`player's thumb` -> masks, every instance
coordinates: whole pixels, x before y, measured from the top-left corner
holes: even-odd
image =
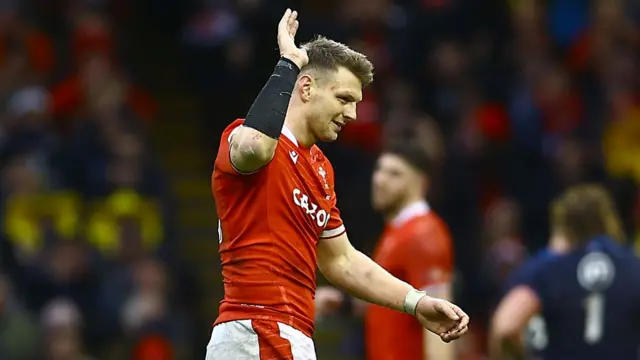
[[[443,301],[436,304],[437,308],[436,308],[440,313],[444,315],[451,320],[456,321],[460,319],[459,315],[458,315],[449,303],[445,301]]]
[[[305,62],[304,64],[305,66],[307,62],[308,63],[309,60],[308,57],[307,49],[303,47],[301,49],[300,47],[301,56]]]

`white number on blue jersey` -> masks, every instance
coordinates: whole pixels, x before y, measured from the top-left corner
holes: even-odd
[[[532,350],[536,351],[540,351],[544,350],[547,346],[548,342],[548,337],[547,332],[546,323],[543,317],[539,315],[535,315],[529,322],[527,328],[527,333],[528,345]]]
[[[585,313],[586,317],[585,320],[584,339],[586,343],[592,345],[598,343],[601,339],[603,335],[605,298],[601,293],[593,293],[586,297],[583,304],[585,309]]]

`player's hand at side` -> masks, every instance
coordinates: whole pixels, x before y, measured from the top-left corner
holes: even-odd
[[[468,331],[469,316],[457,306],[447,301],[427,296],[419,301],[416,311],[416,317],[421,324],[427,329],[440,337],[445,342],[449,342],[458,338]]]
[[[306,50],[298,47],[295,43],[295,36],[299,27],[299,23],[297,19],[298,13],[289,9],[287,9],[284,14],[278,25],[278,32],[277,39],[280,52],[280,55],[292,61],[300,68],[306,65],[309,61]]]
[[[344,296],[341,291],[333,287],[329,286],[323,286],[316,289],[315,298],[315,302],[316,316],[319,318],[335,313],[339,309],[342,304],[344,300]]]

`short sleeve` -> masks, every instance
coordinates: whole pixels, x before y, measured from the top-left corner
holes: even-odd
[[[527,262],[516,269],[508,276],[504,290],[505,294],[515,287],[528,283],[530,278],[534,272],[535,267],[533,266],[534,259],[527,260]]]
[[[332,202],[332,207],[331,207],[329,220],[324,230],[319,237],[322,239],[328,239],[337,237],[345,233],[346,229],[342,220],[340,216],[340,212],[337,205],[335,198]]]
[[[534,276],[536,275],[538,268],[542,267],[549,258],[542,253],[538,253],[533,257],[528,260],[521,266],[512,272],[508,278],[506,282],[505,293],[516,287],[520,285],[525,285],[531,282]]]
[[[550,267],[542,266],[536,266],[531,268],[531,270],[522,277],[517,285],[523,285],[529,287],[537,296],[544,305],[550,294],[549,294],[547,278],[549,271],[547,271]]]
[[[444,225],[433,222],[429,224],[423,224],[412,231],[410,236],[404,244],[404,253],[407,281],[417,289],[426,290],[449,284],[452,280],[453,268],[453,262],[452,243],[450,235],[448,231]]]

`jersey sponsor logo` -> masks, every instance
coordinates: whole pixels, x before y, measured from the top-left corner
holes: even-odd
[[[294,151],[293,150],[289,152],[289,155],[292,160],[294,164],[297,164],[298,159],[299,155]]]
[[[599,252],[592,252],[583,257],[580,261],[577,268],[577,278],[579,283],[585,290],[592,291],[603,291],[611,285],[615,276],[615,268],[611,259],[607,254]]]
[[[293,201],[298,207],[302,208],[309,217],[316,222],[317,226],[318,226],[324,229],[329,221],[330,215],[323,209],[322,209],[316,204],[309,201],[309,197],[305,194],[298,188],[293,188]]]

